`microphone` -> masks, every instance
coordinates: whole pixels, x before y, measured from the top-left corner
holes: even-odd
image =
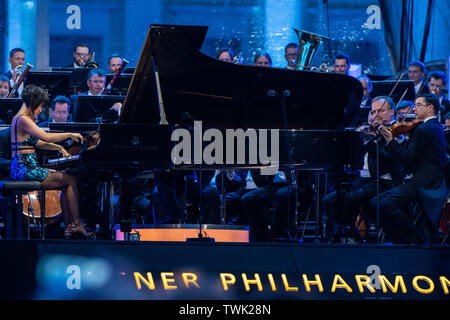
[[[274,97],[278,95],[278,93],[274,90],[269,90],[268,89],[267,94],[269,97]]]

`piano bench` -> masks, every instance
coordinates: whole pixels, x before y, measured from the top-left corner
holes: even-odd
[[[1,210],[4,214],[5,232],[6,239],[11,239],[15,237],[17,239],[23,239],[23,217],[24,219],[23,209],[22,196],[32,191],[41,191],[41,208],[43,204],[45,209],[45,194],[44,189],[42,189],[41,183],[37,181],[26,181],[2,180],[0,183],[0,192],[2,201]],[[41,234],[43,240],[45,237],[44,231],[45,229],[45,214],[42,214],[41,225],[42,229]],[[27,238],[30,239],[30,225],[28,222],[28,234]],[[13,231],[15,224],[15,232]],[[13,214],[14,210],[16,214]]]

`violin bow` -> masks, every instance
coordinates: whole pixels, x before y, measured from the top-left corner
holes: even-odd
[[[385,104],[391,97],[396,88],[403,77],[405,73],[406,72],[403,72],[397,81],[394,86],[391,90],[388,97],[383,103],[381,107],[378,111],[374,118],[373,119],[371,123],[368,125],[374,129],[372,124],[373,124],[375,119],[376,119],[378,115],[383,109]]]
[[[415,107],[415,101],[422,91],[424,87],[425,86],[421,86],[421,87],[415,96],[414,100],[410,106],[406,114],[405,113],[403,120],[402,118],[402,122],[406,117],[407,113],[408,115],[409,113],[413,107],[414,105]],[[406,91],[402,97],[403,99],[403,97],[406,93]],[[401,101],[400,99],[399,103]],[[408,90],[407,88],[406,90]]]

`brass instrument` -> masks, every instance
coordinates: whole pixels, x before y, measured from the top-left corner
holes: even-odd
[[[84,65],[81,67],[88,68],[100,68],[100,65],[99,64],[95,62],[95,52],[93,52],[90,60]]]
[[[311,66],[313,60],[315,55],[319,49],[322,44],[324,40],[329,40],[327,37],[320,35],[293,28],[298,38],[299,48],[295,62],[295,69],[312,71],[310,70],[328,71],[325,64],[322,64],[319,68],[315,68]]]
[[[20,75],[7,97],[8,98],[13,98],[18,89],[25,79],[25,78],[29,71],[33,66],[28,63],[27,64],[26,68],[22,71]],[[20,67],[19,65],[18,69]]]

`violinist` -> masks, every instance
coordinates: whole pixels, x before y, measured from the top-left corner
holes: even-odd
[[[413,175],[412,179],[397,187],[382,193],[371,200],[371,207],[374,211],[378,200],[380,211],[380,222],[387,236],[391,241],[401,243],[410,243],[418,240],[418,232],[413,226],[411,219],[407,214],[399,209],[417,202],[424,208],[426,219],[420,230],[429,234],[431,239],[437,235],[443,202],[447,194],[446,190],[444,169],[446,162],[446,142],[443,129],[438,120],[437,115],[439,111],[439,102],[435,95],[421,93],[415,101],[414,111],[416,118],[420,123],[410,133],[410,138],[407,144],[399,145],[393,137],[393,133],[386,127],[380,126],[378,130],[384,138],[387,144],[386,150],[397,158],[411,169]]]
[[[392,155],[386,152],[384,140],[377,136],[372,128],[381,123],[390,124],[394,123],[394,102],[390,98],[383,96],[374,97],[369,115],[369,124],[360,127],[356,130],[365,133],[365,146],[364,165],[358,176],[353,182],[350,191],[338,189],[323,198],[323,202],[325,210],[326,231],[325,242],[330,242],[339,241],[340,231],[340,226],[353,226],[356,219],[362,206],[366,208],[365,212],[369,213],[369,200],[377,194],[377,176],[379,176],[379,188],[380,192],[390,189],[400,184],[404,175],[402,166]],[[377,159],[379,165],[377,170]]]

